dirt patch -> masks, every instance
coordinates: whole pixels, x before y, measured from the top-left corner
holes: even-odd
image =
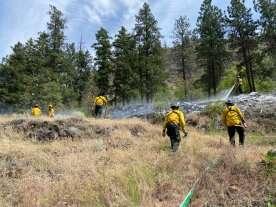
[[[175,190],[176,190],[174,186],[170,183],[166,182],[161,184],[159,183],[158,183],[154,193],[153,192],[153,197],[157,199],[158,199],[159,203],[160,202],[168,201],[173,199]]]
[[[92,125],[90,126],[89,127],[89,131],[96,134],[96,135],[105,136],[111,136],[111,135],[116,129],[115,127],[111,126],[104,126],[96,125]]]
[[[139,137],[143,136],[146,130],[145,130],[143,126],[138,125],[136,126],[135,126],[129,129],[132,136]]]

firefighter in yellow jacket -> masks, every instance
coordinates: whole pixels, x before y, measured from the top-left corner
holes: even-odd
[[[54,106],[50,104],[48,107],[48,117],[50,118],[54,118],[54,114],[55,112],[53,107]]]
[[[40,117],[41,115],[41,110],[38,104],[35,104],[33,108],[32,109],[31,115],[34,117]]]
[[[235,145],[235,133],[237,132],[239,135],[239,141],[240,145],[244,145],[245,135],[244,128],[248,127],[247,126],[243,115],[240,110],[234,103],[230,98],[229,100],[227,100],[225,109],[224,109],[222,117],[223,124],[227,127],[230,142],[234,147]]]
[[[187,132],[185,130],[185,121],[184,114],[183,112],[179,110],[180,104],[178,103],[176,103],[171,105],[171,111],[168,113],[167,114],[165,118],[165,122],[163,128],[163,132],[162,134],[164,138],[166,134],[170,137],[172,151],[175,152],[177,151],[181,140],[180,134],[180,130],[184,133],[185,137],[187,136]]]
[[[239,75],[237,76],[236,85],[237,89],[239,94],[243,94],[243,80]]]
[[[107,106],[108,101],[106,96],[97,96],[95,99],[94,103],[95,107],[95,111],[94,112],[96,117],[101,117],[102,115],[103,108],[106,104]]]

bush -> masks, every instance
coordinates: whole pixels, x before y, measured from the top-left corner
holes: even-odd
[[[271,80],[273,79],[267,78],[262,80],[260,79],[256,80],[256,87],[258,91],[263,92],[268,92],[275,91],[276,89],[276,81]]]
[[[219,129],[221,125],[221,119],[220,119],[222,112],[224,108],[224,102],[220,101],[218,101],[216,102],[211,103],[204,109],[204,113],[210,118],[210,121],[208,129],[211,131],[217,129]]]
[[[205,113],[212,119],[216,119],[219,114],[220,116],[224,108],[224,102],[222,101],[218,101],[216,102],[210,103],[204,110]]]
[[[223,77],[219,84],[219,88],[218,86],[219,91],[225,90],[230,88],[235,84],[237,73],[236,65],[234,64],[232,65],[227,69],[226,69]]]
[[[266,155],[264,157],[260,164],[261,164],[262,168],[264,171],[266,175],[270,175],[274,174],[275,176],[276,170],[276,151],[271,150],[269,151],[268,151]]]

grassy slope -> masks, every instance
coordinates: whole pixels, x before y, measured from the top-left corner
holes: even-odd
[[[22,135],[14,132],[12,128],[0,129],[0,207],[17,206],[23,207],[38,206],[55,206],[59,207],[72,206],[103,207],[107,206],[120,207],[129,207],[136,206],[153,207],[178,206],[188,192],[196,179],[210,163],[219,158],[221,165],[215,169],[211,169],[203,179],[192,202],[192,206],[252,206],[254,203],[264,207],[269,194],[273,193],[273,176],[264,176],[258,169],[256,163],[260,162],[264,155],[272,146],[249,144],[244,148],[230,149],[225,135],[214,134],[210,135],[191,129],[189,139],[183,141],[180,152],[174,154],[169,151],[169,140],[160,136],[160,126],[155,126],[136,119],[116,121],[88,119],[92,123],[98,125],[112,126],[118,128],[108,137],[91,137],[73,141],[69,140],[57,141],[41,144],[24,139]],[[134,127],[141,132],[135,135],[130,133],[129,129]],[[0,124],[9,120],[11,118],[4,117],[0,119]]]

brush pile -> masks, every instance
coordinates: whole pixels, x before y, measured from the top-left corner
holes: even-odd
[[[27,118],[25,119],[15,119],[1,125],[0,127],[7,128],[11,128],[18,133],[22,133],[25,138],[27,138],[38,141],[48,141],[60,139],[65,139],[86,138],[99,138],[97,137],[105,138],[110,136],[118,127],[113,125],[101,124],[97,124],[86,120],[81,118],[72,118],[52,120],[40,119],[31,119]],[[135,125],[128,128],[129,131],[132,135],[137,137],[144,133],[145,129]]]

